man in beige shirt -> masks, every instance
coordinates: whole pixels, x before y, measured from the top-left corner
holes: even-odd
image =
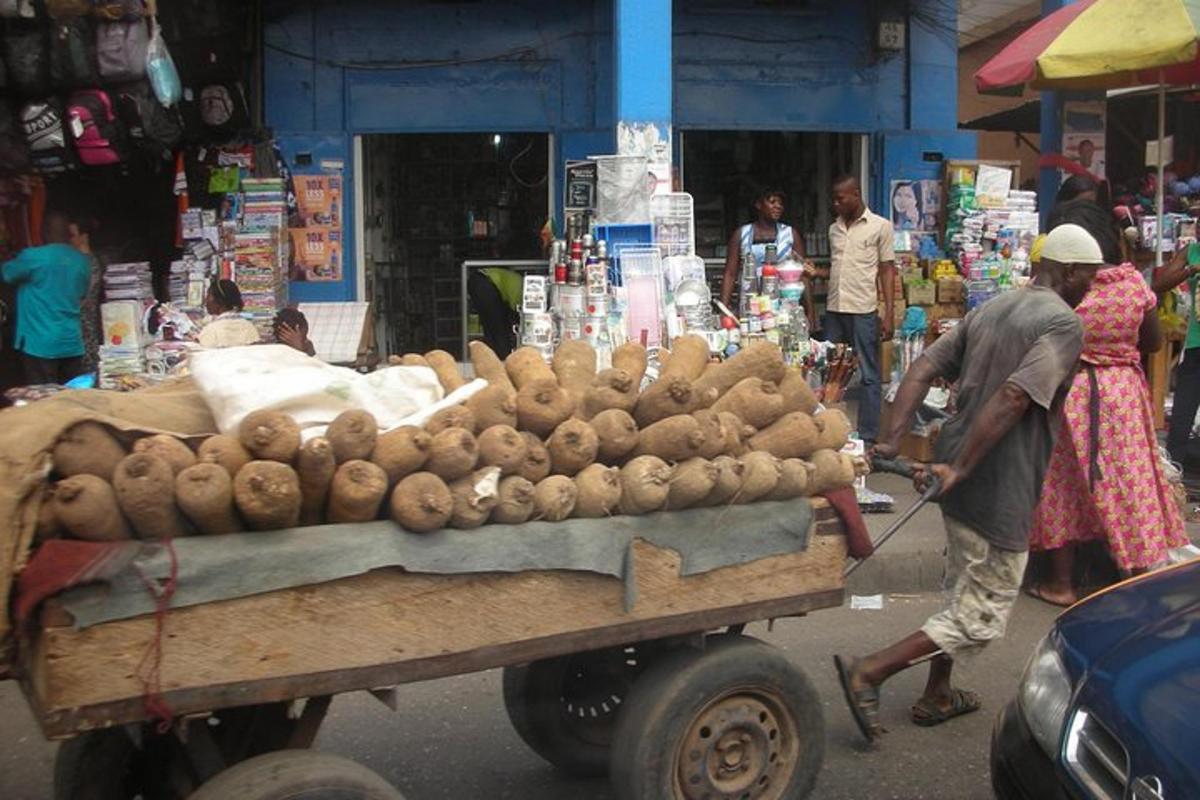
[[[859,406],[857,427],[860,437],[870,446],[878,437],[881,406],[881,382],[879,358],[879,340],[891,338],[894,319],[894,276],[893,227],[890,221],[873,213],[863,203],[860,184],[856,178],[847,176],[838,179],[833,186],[833,204],[837,218],[830,228],[831,272],[824,331],[828,341],[851,345],[858,357],[863,391]],[[884,308],[880,310],[878,298],[881,291],[884,298]]]

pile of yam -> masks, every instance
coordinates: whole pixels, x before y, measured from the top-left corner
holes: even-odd
[[[385,430],[364,410],[348,410],[330,422],[323,435],[303,439],[298,422],[280,411],[254,410],[229,434],[198,439],[121,433],[96,422],[82,422],[65,431],[50,454],[56,483],[45,491],[38,534],[102,541],[205,535],[390,519],[411,532],[608,516],[791,499],[824,493],[851,484],[862,464],[841,453],[852,427],[840,409],[822,410],[800,371],[785,367],[780,349],[768,343],[752,343],[727,361],[714,362],[702,337],[683,336],[659,356],[660,373],[647,372],[647,350],[639,344],[623,344],[602,367],[592,346],[578,340],[562,344],[549,364],[535,348],[523,347],[502,360],[482,342],[470,343],[471,368],[488,385],[461,404],[441,408],[424,423]],[[432,368],[447,395],[469,380],[449,353],[436,351],[393,359],[400,366]]]

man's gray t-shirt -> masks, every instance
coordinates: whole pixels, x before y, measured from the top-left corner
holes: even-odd
[[[970,427],[990,398],[1007,381],[1027,392],[1033,402],[1020,420],[990,451],[967,478],[940,500],[945,514],[975,529],[996,547],[1014,552],[1028,549],[1028,534],[1053,446],[1062,401],[1071,382],[1082,348],[1082,325],[1073,310],[1054,290],[1038,287],[1029,287],[1001,295],[969,313],[962,322],[924,352],[940,376],[958,383],[958,412],[944,425],[934,452],[939,463],[952,463],[958,455]]]

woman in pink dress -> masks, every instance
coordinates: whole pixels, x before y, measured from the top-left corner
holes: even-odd
[[[1104,540],[1117,567],[1126,575],[1137,574],[1166,562],[1168,550],[1188,543],[1181,514],[1173,500],[1159,458],[1148,387],[1141,366],[1141,354],[1156,351],[1161,345],[1155,296],[1135,267],[1127,263],[1100,269],[1086,298],[1076,309],[1084,326],[1084,346],[1079,370],[1065,402],[1062,427],[1056,440],[1031,533],[1031,551],[1049,551],[1052,571],[1048,581],[1030,588],[1029,593],[1052,604],[1070,605],[1078,599],[1072,580],[1075,544],[1090,540]],[[1106,212],[1091,201],[1077,201],[1059,207],[1051,214],[1050,227],[1070,222],[1086,228],[1099,242],[1109,265],[1120,262],[1117,235]]]

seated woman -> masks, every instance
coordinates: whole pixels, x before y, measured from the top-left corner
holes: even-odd
[[[307,319],[304,314],[297,309],[288,307],[282,310],[277,314],[273,323],[273,331],[275,343],[284,344],[310,356],[316,356],[315,347],[308,337],[309,328]]]
[[[213,349],[252,345],[262,341],[258,330],[252,323],[241,316],[244,306],[239,287],[232,281],[223,279],[213,280],[206,295],[205,307],[212,319],[203,326],[198,337],[199,344],[203,347]]]

